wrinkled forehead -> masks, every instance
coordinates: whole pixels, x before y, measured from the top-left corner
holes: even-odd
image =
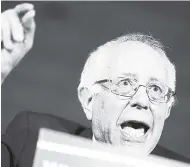
[[[163,55],[146,44],[144,44],[140,42],[136,42],[130,41],[132,42],[128,42],[119,44],[114,44],[107,47],[99,58],[103,64],[103,68],[101,74],[107,76],[103,76],[105,77],[112,78],[125,75],[130,74],[137,78],[139,81],[146,82],[153,79],[157,80],[165,84],[167,84],[167,63],[166,65],[167,59]]]

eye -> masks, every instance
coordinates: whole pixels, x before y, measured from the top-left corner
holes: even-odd
[[[124,80],[120,80],[117,85],[118,86],[124,86],[125,87],[131,85],[131,83],[129,79],[122,79]]]
[[[152,91],[156,93],[160,93],[161,95],[162,91],[162,90],[159,86],[155,85],[151,85],[151,89],[150,87],[151,91]]]

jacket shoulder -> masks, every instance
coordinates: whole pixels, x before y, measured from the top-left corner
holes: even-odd
[[[12,154],[14,158],[14,164],[20,166],[18,167],[25,166],[32,166],[32,163],[35,151],[37,141],[38,137],[39,129],[43,127],[44,128],[52,129],[53,130],[65,132],[71,134],[76,135],[84,130],[86,128],[79,124],[66,119],[51,115],[51,114],[36,113],[34,112],[24,111],[26,112],[21,112],[15,116],[15,117],[8,126],[5,132],[6,133],[2,135],[2,142],[9,148],[11,156]]]

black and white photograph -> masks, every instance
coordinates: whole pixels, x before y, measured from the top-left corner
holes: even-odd
[[[190,114],[189,110],[190,98],[190,1],[185,1],[1,1],[1,167],[98,167],[103,166],[116,167],[190,167]]]

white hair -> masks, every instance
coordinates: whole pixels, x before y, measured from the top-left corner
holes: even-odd
[[[88,58],[84,66],[83,70],[81,74],[80,83],[78,87],[78,92],[82,88],[90,88],[97,80],[102,79],[105,70],[101,70],[101,69],[105,69],[106,56],[106,52],[110,47],[110,49],[116,44],[124,43],[128,41],[135,41],[143,43],[148,45],[155,50],[162,56],[167,59],[166,60],[166,61],[168,69],[168,76],[172,77],[168,81],[169,88],[170,86],[174,92],[175,91],[176,79],[176,73],[175,66],[169,59],[166,54],[164,46],[157,40],[151,36],[147,35],[144,35],[140,33],[131,33],[133,34],[128,34],[117,38],[110,41],[100,46],[92,52],[90,53]]]

